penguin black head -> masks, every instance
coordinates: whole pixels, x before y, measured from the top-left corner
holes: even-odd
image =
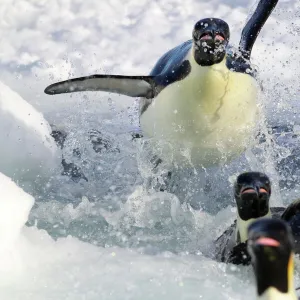
[[[239,215],[242,220],[246,221],[250,219],[262,217],[268,214],[269,210],[269,201],[271,193],[271,184],[269,178],[265,174],[258,172],[248,172],[246,173],[240,174],[237,178],[234,189],[235,189],[235,198]]]
[[[283,221],[279,219],[274,219],[264,218],[253,222],[248,228],[248,240],[247,244],[248,252],[251,257],[251,261],[254,271],[256,279],[258,297],[266,293],[267,297],[262,299],[277,299],[275,293],[282,293],[292,295],[294,291],[293,286],[293,238],[292,233],[288,225]],[[284,298],[287,299],[297,299],[295,298]]]
[[[220,63],[224,59],[226,52],[226,47],[229,41],[230,33],[229,27],[227,23],[221,19],[213,18],[207,18],[199,21],[195,24],[193,32],[194,54],[195,61],[202,66],[210,66],[214,64]]]

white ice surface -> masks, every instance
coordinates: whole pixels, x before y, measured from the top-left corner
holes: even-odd
[[[205,250],[212,237],[229,225],[234,215],[231,211],[225,210],[215,217],[202,218],[200,213],[199,222],[187,224],[188,232],[184,231],[180,225],[171,223],[172,214],[167,205],[154,205],[159,213],[151,212],[144,226],[152,230],[151,216],[161,222],[166,221],[161,231],[142,231],[142,236],[133,231],[135,225],[141,225],[141,218],[152,199],[146,198],[145,207],[137,207],[142,211],[137,211],[133,201],[123,207],[121,213],[104,213],[100,204],[83,202],[77,209],[68,204],[55,201],[41,202],[32,211],[30,220],[39,227],[42,222],[52,236],[78,236],[87,242],[82,242],[73,237],[61,238],[55,241],[45,232],[34,227],[19,229],[24,223],[32,198],[22,193],[4,176],[6,198],[21,201],[16,203],[1,200],[3,222],[15,221],[14,225],[7,223],[1,231],[4,240],[16,238],[13,251],[5,252],[1,238],[2,262],[0,276],[0,299],[11,300],[40,299],[86,299],[254,299],[254,290],[251,268],[235,268],[214,262],[201,255],[162,254],[146,255],[135,246],[133,250],[114,247],[114,243],[126,245],[126,238],[134,245],[141,239],[150,239],[149,243],[159,249],[161,244],[168,249]],[[191,30],[195,22],[204,17],[212,16],[224,18],[232,28],[232,42],[236,45],[249,10],[256,1],[216,0],[207,1],[191,0],[186,1],[174,0],[130,0],[88,1],[66,0],[0,0],[0,26],[1,48],[0,52],[1,80],[47,116],[54,124],[75,128],[69,125],[78,124],[76,134],[81,136],[83,142],[86,130],[98,127],[105,111],[109,110],[108,97],[118,113],[133,103],[132,99],[99,93],[94,94],[52,97],[43,95],[44,88],[54,81],[71,77],[103,72],[136,75],[147,74],[155,62],[164,52],[191,37]],[[267,97],[264,106],[271,121],[297,123],[299,118],[299,0],[282,0],[279,4],[259,36],[253,52],[253,62],[258,65]],[[23,103],[23,108],[16,113],[7,96],[18,99],[5,85],[0,92],[1,107],[12,108],[14,116],[1,113],[1,119],[7,123],[6,133],[12,127],[16,136],[11,136],[12,151],[5,158],[20,155],[24,163],[28,161],[30,168],[38,168],[39,163],[31,160],[31,156],[23,153],[34,151],[34,160],[43,161],[54,153],[48,144],[39,144],[50,132],[41,115],[34,113],[33,120],[19,115],[33,109]],[[105,173],[104,180],[75,185],[65,185],[63,180],[59,190],[77,192],[81,195],[107,184],[118,186],[120,169],[124,165],[120,163],[110,174]],[[91,171],[95,161],[99,162],[98,168],[108,166],[99,154],[89,166]],[[107,233],[103,224],[103,215],[108,219],[109,226],[117,226]],[[21,147],[16,137],[18,132],[18,123],[22,131]],[[21,163],[13,161],[12,166],[23,168]],[[0,146],[1,160],[0,165],[5,163],[4,157]],[[6,174],[13,176],[13,169],[8,168]],[[185,245],[185,235],[192,244]],[[4,134],[0,128],[2,147]],[[46,166],[41,174],[49,174]],[[28,124],[34,124],[35,131]],[[40,121],[45,125],[37,126]]]
[[[105,248],[82,242],[71,236],[54,241],[44,230],[39,230],[35,227],[23,227],[34,201],[32,197],[24,192],[5,176],[1,174],[0,183],[2,193],[0,205],[0,238],[1,242],[0,253],[0,298],[9,300],[20,299],[26,300],[57,299],[159,299],[228,299],[228,295],[237,299],[251,299],[255,291],[250,268],[238,268],[217,263],[203,257],[200,252],[196,255],[181,254],[177,255],[166,252],[155,255],[148,255],[139,253],[135,250],[112,247]],[[70,214],[73,218],[81,214],[84,207],[89,210],[88,203],[83,203],[83,207],[79,207]],[[240,298],[240,293],[243,289],[247,291]],[[155,197],[163,199],[160,194]]]
[[[23,272],[15,281],[11,281],[1,288],[0,293],[1,299],[22,299],[26,300],[57,299],[68,299],[72,300],[87,299],[91,300],[102,299],[218,299],[252,299],[255,292],[250,268],[231,268],[197,256],[176,256],[168,254],[153,256],[142,255],[130,250],[110,248],[111,249],[99,248],[79,241],[73,238],[68,238],[53,242],[46,233],[40,232],[32,228],[23,233],[27,240],[22,246]]]
[[[16,275],[15,271],[20,271],[22,264],[22,260],[20,255],[23,251],[23,247],[19,248],[18,244],[21,237],[20,232],[27,221],[29,213],[34,203],[34,198],[26,193],[9,178],[1,173],[0,174],[0,188],[1,192],[0,201],[0,239],[1,243],[0,250],[0,274],[2,279],[6,279],[3,277],[13,277]]]
[[[216,299],[254,299],[255,295],[254,279],[251,267],[238,267],[215,262],[202,255],[200,251],[196,254],[190,254],[186,252],[179,254],[173,254],[167,251],[156,254],[142,253],[136,249],[124,249],[112,246],[102,247],[83,242],[71,236],[54,241],[45,230],[38,230],[35,226],[19,228],[24,224],[33,203],[33,198],[25,193],[7,178],[1,176],[1,183],[5,183],[4,192],[5,199],[1,203],[1,219],[8,222],[0,221],[0,237],[1,241],[11,233],[15,238],[9,249],[4,249],[1,242],[0,263],[0,299],[17,300],[68,299],[73,300],[86,299],[90,300],[103,299]],[[190,238],[196,240],[200,237],[199,249],[205,248],[205,243],[213,236],[217,234],[216,230],[220,232],[227,226],[234,215],[231,209],[226,209],[214,218],[198,212],[194,215],[188,214],[188,223],[199,220],[198,228]],[[159,192],[154,199],[162,201],[152,203],[159,213],[155,221],[167,222],[169,218],[173,219],[175,226],[184,225],[184,215],[185,209],[178,208],[175,197]],[[83,199],[82,203],[75,209],[57,204],[55,210],[47,209],[49,218],[55,218],[59,213],[70,220],[90,217],[94,214],[101,214],[96,206]],[[135,203],[140,192],[136,191],[129,200],[124,213],[133,220],[141,221],[136,219],[138,212],[143,213],[150,212],[140,203],[133,209],[127,209]],[[152,226],[146,219],[145,226]],[[178,211],[171,209],[174,204]],[[169,199],[171,206],[167,206]],[[149,197],[146,202],[150,201]]]
[[[40,177],[44,178],[53,175],[53,169],[58,168],[61,161],[61,154],[55,143],[54,139],[50,136],[51,130],[50,126],[41,113],[19,95],[6,85],[0,81],[0,158],[0,168],[1,172],[14,179],[22,182],[29,181],[34,185],[34,181],[38,180]]]

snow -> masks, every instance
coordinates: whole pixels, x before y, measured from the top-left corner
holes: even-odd
[[[183,254],[177,255],[167,252],[154,255],[141,254],[135,250],[125,249],[117,247],[98,247],[91,244],[82,242],[71,236],[54,241],[45,230],[39,230],[35,227],[24,227],[30,209],[34,202],[34,198],[24,192],[5,176],[1,175],[1,188],[3,192],[0,204],[1,211],[0,234],[1,243],[0,260],[0,293],[1,299],[100,299],[158,299],[174,299],[196,299],[204,297],[208,299],[225,298],[228,292],[232,296],[238,296],[239,292],[231,288],[232,284],[237,284],[241,288],[247,288],[247,283],[240,279],[239,275],[248,276],[251,268],[238,268],[226,266],[207,259],[200,254],[192,255]],[[254,292],[253,281],[251,286],[243,296],[243,299],[251,299]],[[79,207],[76,215],[73,210],[73,218],[81,211]],[[222,292],[225,286],[226,291]]]
[[[23,250],[18,249],[18,242],[20,238],[20,232],[27,221],[29,213],[34,203],[34,198],[26,193],[9,178],[1,173],[0,174],[0,187],[1,191],[0,208],[0,239],[1,243],[0,254],[0,273],[2,278],[8,275],[12,275],[12,277],[16,275],[15,271],[20,271],[22,266],[22,260],[20,256]]]
[[[1,122],[0,131],[0,155],[3,159],[0,160],[0,171],[14,179],[22,182],[29,181],[38,181],[38,177],[48,177],[52,175],[53,169],[58,168],[61,160],[61,154],[56,145],[54,139],[50,136],[51,130],[50,126],[42,114],[6,85],[0,82],[0,118]]]
[[[27,222],[29,213],[34,203],[34,198],[25,192],[14,183],[11,179],[0,173],[0,186],[1,190],[0,213],[0,233],[1,247],[10,247],[15,241],[18,237],[21,229],[25,224]]]
[[[212,241],[233,221],[236,212],[229,197],[215,197],[215,186],[230,195],[235,175],[252,167],[267,171],[279,182],[284,203],[288,203],[299,194],[299,137],[279,133],[270,143],[273,151],[260,145],[255,149],[258,161],[248,152],[248,162],[238,160],[220,170],[192,170],[192,174],[184,175],[179,187],[183,195],[205,204],[202,211],[192,212],[188,206],[179,204],[182,195],[159,193],[146,196],[140,186],[143,177],[149,173],[149,167],[143,160],[146,145],[131,141],[130,131],[137,128],[136,102],[126,97],[101,93],[90,93],[52,97],[43,94],[44,87],[58,80],[102,72],[137,75],[148,74],[157,59],[170,48],[190,38],[194,23],[205,16],[221,17],[228,22],[232,30],[231,36],[234,46],[238,43],[240,31],[255,1],[213,0],[209,1],[189,0],[185,1],[117,0],[100,1],[58,0],[2,0],[0,6],[1,68],[0,81],[0,156],[0,188],[0,298],[9,300],[62,299],[254,299],[255,291],[251,268],[227,266],[209,259]],[[254,47],[253,62],[258,65],[266,97],[262,105],[269,123],[299,125],[299,0],[281,0],[263,29]],[[49,122],[69,132],[63,152],[65,157],[79,165],[89,180],[76,183],[60,174],[61,153],[50,136]],[[96,153],[88,137],[90,130],[98,130],[112,143],[109,151]],[[212,194],[210,198],[198,198],[185,192],[210,190]],[[274,188],[273,205],[280,197]],[[73,156],[73,149],[78,149],[82,158]],[[276,161],[272,164],[272,152]],[[297,274],[296,287],[300,283]],[[46,187],[42,192],[37,187]]]
[[[238,276],[250,276],[250,270],[236,269],[230,272],[230,268],[202,258],[197,256],[175,256],[167,253],[163,255],[155,256],[142,255],[133,251],[116,248],[105,249],[96,247],[79,241],[73,238],[68,238],[54,242],[44,233],[29,228],[25,234],[28,241],[26,251],[23,256],[27,264],[26,273],[10,286],[3,287],[0,292],[2,299],[76,299],[159,299],[202,299],[225,299],[229,296],[238,299],[239,293],[230,287],[233,284],[244,290],[243,299],[252,299],[251,295],[255,292],[253,286],[248,287],[248,283],[243,282]],[[228,275],[224,277],[224,272],[229,269]],[[209,280],[211,275],[215,281]]]

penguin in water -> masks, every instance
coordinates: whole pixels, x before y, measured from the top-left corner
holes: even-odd
[[[250,255],[256,281],[257,300],[277,300],[281,299],[288,300],[298,300],[294,286],[294,246],[292,233],[288,225],[284,222],[278,219],[261,219],[252,223],[248,229],[248,238],[247,247]]]
[[[187,162],[187,158],[182,155],[183,149],[187,150],[188,162],[195,166],[205,167],[218,164],[231,159],[244,151],[255,129],[257,110],[256,100],[259,90],[259,86],[255,79],[255,71],[250,62],[252,48],[259,33],[278,1],[279,0],[260,0],[255,11],[243,29],[238,49],[229,46],[230,32],[228,24],[223,20],[215,18],[202,19],[195,24],[191,39],[165,53],[158,61],[148,76],[95,75],[73,79],[52,84],[45,89],[45,93],[50,95],[86,91],[104,91],[126,95],[132,97],[141,97],[140,106],[140,124],[144,135],[155,140],[166,140],[171,144],[174,152],[173,157],[176,162]]]
[[[246,247],[246,242],[248,238],[248,229],[249,225],[258,219],[267,218],[281,219],[287,222],[291,227],[294,237],[296,248],[296,253],[300,253],[300,199],[296,200],[286,208],[282,207],[270,207],[269,202],[271,194],[271,182],[266,174],[258,172],[247,172],[241,174],[238,176],[234,186],[234,195],[237,207],[237,219],[215,242],[215,257],[218,261],[237,264],[250,264],[250,259]]]

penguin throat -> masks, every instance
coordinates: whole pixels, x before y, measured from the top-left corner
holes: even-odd
[[[235,239],[236,243],[241,243],[246,242],[246,241],[248,238],[248,228],[250,224],[251,224],[259,218],[253,218],[246,220],[241,219],[241,218],[238,214],[237,219],[236,232]],[[270,218],[271,216],[271,214],[270,209],[266,215],[261,217],[262,218]]]
[[[294,270],[294,262],[293,253],[289,256],[283,256],[277,257],[272,261],[263,257],[256,257],[256,261],[254,263],[254,269],[256,277],[257,283],[257,294],[259,300],[297,300],[298,298],[296,295],[294,287],[294,278],[293,274]]]

